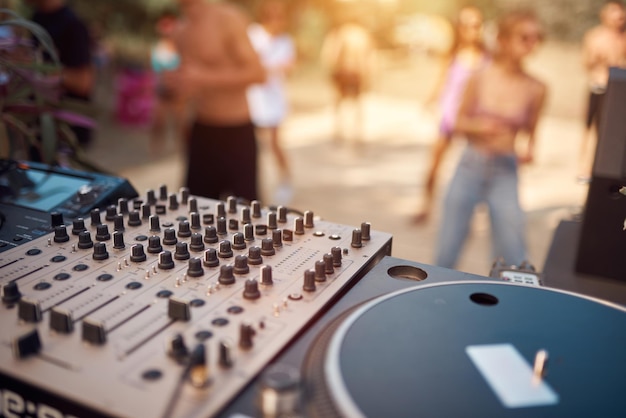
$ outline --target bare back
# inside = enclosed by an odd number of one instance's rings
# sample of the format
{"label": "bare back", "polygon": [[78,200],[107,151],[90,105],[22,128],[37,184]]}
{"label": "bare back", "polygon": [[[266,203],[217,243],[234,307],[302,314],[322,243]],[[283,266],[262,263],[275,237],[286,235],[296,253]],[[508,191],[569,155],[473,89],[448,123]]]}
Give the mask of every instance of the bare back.
{"label": "bare back", "polygon": [[[232,6],[220,3],[203,3],[195,13],[184,20],[176,37],[177,44],[181,55],[181,68],[192,68],[195,73],[204,73],[209,78],[211,74],[224,75],[240,73],[244,66],[260,66],[260,64],[251,60],[258,60],[246,35],[246,18]],[[247,80],[243,78],[237,82],[208,82],[198,83],[191,93],[191,98],[195,104],[198,119],[207,123],[222,124],[241,124],[250,120],[246,96]]]}

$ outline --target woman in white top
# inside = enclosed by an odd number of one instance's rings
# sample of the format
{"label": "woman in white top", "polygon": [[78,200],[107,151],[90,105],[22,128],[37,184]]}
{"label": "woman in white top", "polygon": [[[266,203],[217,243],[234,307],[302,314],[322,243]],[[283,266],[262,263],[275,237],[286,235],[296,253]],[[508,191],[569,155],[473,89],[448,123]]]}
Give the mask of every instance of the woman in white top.
{"label": "woman in white top", "polygon": [[[282,194],[291,194],[289,190],[290,171],[286,155],[281,147],[279,139],[279,128],[287,114],[288,106],[285,88],[285,79],[287,74],[292,68],[295,62],[295,48],[290,35],[286,32],[287,22],[286,2],[279,0],[265,0],[260,4],[258,23],[251,24],[248,29],[248,35],[266,70],[267,76],[265,83],[251,86],[248,90],[248,99],[252,121],[256,127],[268,132],[272,151],[276,159],[280,175]],[[286,204],[291,196],[276,196],[275,200],[282,200],[273,203]]]}

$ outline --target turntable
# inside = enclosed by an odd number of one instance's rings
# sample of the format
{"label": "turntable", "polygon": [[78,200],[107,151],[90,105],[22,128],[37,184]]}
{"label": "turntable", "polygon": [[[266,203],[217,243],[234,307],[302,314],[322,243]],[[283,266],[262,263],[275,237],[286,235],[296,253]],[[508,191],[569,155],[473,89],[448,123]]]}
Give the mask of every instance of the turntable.
{"label": "turntable", "polygon": [[[300,369],[301,402],[296,413],[312,417],[558,417],[592,416],[613,417],[624,416],[626,400],[622,393],[626,385],[626,313],[623,307],[572,293],[533,286],[511,284],[402,260],[386,257],[367,275],[308,333],[294,347],[275,362],[279,367],[290,366]],[[237,412],[258,416],[264,403],[261,381],[248,395],[257,409],[251,409],[242,398],[228,410],[228,415]],[[384,294],[384,287],[397,289]]]}

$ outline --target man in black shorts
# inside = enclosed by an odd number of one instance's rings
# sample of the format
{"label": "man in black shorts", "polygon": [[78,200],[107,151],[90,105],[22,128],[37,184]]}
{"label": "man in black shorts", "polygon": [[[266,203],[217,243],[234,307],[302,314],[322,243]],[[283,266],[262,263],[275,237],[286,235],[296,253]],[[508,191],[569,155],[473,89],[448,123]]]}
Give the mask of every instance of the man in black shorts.
{"label": "man in black shorts", "polygon": [[257,148],[254,130],[249,113],[246,93],[248,85],[264,82],[265,72],[247,36],[248,19],[238,8],[225,2],[197,0],[178,0],[183,18],[174,39],[181,58],[181,64],[179,68],[164,75],[164,83],[178,95],[193,103],[195,111],[195,121],[191,127],[187,146],[188,159],[187,184],[192,194],[219,199],[232,195],[249,200],[257,199]]}

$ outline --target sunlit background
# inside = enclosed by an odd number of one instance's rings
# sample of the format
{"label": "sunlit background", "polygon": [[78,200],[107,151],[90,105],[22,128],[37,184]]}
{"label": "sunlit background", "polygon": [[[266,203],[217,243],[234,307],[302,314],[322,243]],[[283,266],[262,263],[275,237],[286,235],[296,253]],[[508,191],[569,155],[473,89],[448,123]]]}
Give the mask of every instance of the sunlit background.
{"label": "sunlit background", "polygon": [[[460,6],[467,5],[468,1],[396,0],[288,0],[290,11],[290,32],[297,44],[298,64],[288,81],[290,114],[283,128],[283,140],[294,169],[294,207],[311,210],[329,220],[349,224],[371,221],[373,227],[394,234],[394,256],[428,263],[432,262],[439,217],[435,216],[427,225],[415,226],[409,221],[419,206],[430,147],[437,135],[437,113],[421,105],[431,91],[441,64],[440,56],[450,45],[452,38],[451,22]],[[529,62],[529,69],[548,84],[549,90],[548,104],[540,125],[537,163],[522,170],[521,197],[527,214],[531,262],[542,268],[557,222],[579,210],[586,196],[586,188],[575,183],[577,154],[583,130],[583,116],[586,104],[586,85],[580,57],[580,42],[584,32],[597,22],[597,12],[605,0],[479,0],[471,2],[485,12],[485,41],[494,36],[493,22],[502,11],[516,7],[533,8],[545,24],[548,40]],[[180,187],[183,160],[173,147],[163,156],[156,158],[147,153],[152,91],[148,85],[135,91],[138,113],[134,119],[121,119],[117,112],[124,88],[119,78],[126,72],[149,75],[149,50],[155,38],[154,25],[159,14],[177,4],[170,0],[74,0],[69,2],[92,30],[100,56],[99,80],[95,100],[99,122],[95,143],[88,151],[90,156],[111,171],[128,178],[141,193],[162,183],[174,188]],[[377,75],[366,97],[365,147],[356,151],[348,146],[338,148],[332,144],[332,86],[319,61],[321,44],[328,31],[347,18],[358,19],[376,39],[378,61]],[[483,275],[488,273],[490,263],[488,222],[484,212],[476,215],[471,236],[458,269]],[[261,191],[264,199],[269,200],[277,178],[268,150],[261,150]],[[458,154],[458,148],[445,163],[440,186],[440,197],[452,171]],[[253,0],[234,1],[253,19],[257,2]],[[27,15],[28,11],[23,2],[5,0]]]}

